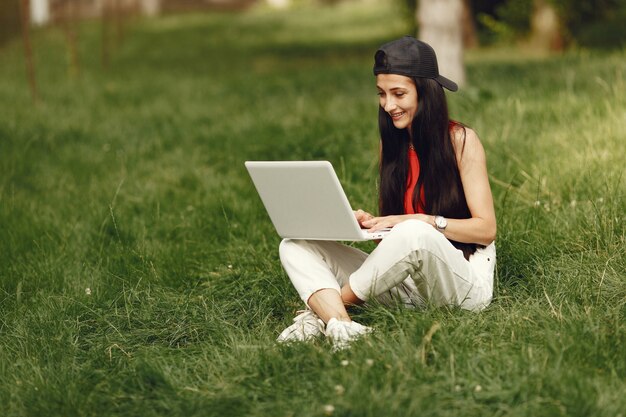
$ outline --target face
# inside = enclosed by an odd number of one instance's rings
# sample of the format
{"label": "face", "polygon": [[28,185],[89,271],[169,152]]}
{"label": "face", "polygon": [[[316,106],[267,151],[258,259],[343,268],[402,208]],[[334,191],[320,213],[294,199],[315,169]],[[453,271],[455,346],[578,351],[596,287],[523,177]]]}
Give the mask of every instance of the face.
{"label": "face", "polygon": [[408,77],[396,74],[377,74],[376,79],[380,106],[391,116],[394,126],[399,129],[408,128],[410,133],[411,123],[418,109],[418,99],[416,87],[413,81]]}

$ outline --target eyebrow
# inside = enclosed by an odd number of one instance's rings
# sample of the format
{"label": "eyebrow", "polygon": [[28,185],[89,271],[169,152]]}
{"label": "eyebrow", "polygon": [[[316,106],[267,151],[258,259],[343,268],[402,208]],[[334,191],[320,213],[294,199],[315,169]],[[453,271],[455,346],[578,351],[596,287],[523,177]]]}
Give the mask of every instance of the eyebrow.
{"label": "eyebrow", "polygon": [[[391,91],[399,90],[408,91],[408,89],[407,88],[399,87],[394,87],[389,90]],[[383,90],[383,88],[381,88],[381,87],[377,85],[376,87],[380,90]]]}

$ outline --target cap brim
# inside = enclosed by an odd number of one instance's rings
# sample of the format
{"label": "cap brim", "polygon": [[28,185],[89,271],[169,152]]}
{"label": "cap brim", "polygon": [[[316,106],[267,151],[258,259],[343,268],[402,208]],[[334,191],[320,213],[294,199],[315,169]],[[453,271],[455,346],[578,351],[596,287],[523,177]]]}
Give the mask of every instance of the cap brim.
{"label": "cap brim", "polygon": [[440,75],[434,79],[445,88],[455,93],[458,89],[458,85],[454,82]]}

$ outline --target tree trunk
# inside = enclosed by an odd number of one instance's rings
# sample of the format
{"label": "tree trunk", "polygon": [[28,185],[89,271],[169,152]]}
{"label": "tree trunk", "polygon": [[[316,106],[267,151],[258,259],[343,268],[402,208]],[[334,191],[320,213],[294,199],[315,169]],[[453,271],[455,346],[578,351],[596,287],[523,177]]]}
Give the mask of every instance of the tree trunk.
{"label": "tree trunk", "polygon": [[268,3],[270,7],[277,9],[281,9],[289,7],[291,2],[290,0],[267,0],[267,4]]}
{"label": "tree trunk", "polygon": [[476,26],[474,19],[474,15],[471,4],[470,0],[463,0],[462,27],[462,31],[463,45],[465,49],[470,49],[479,47],[479,43]]}
{"label": "tree trunk", "polygon": [[419,39],[431,45],[436,52],[440,74],[454,81],[460,86],[466,85],[465,70],[463,60],[463,26],[462,22],[463,14],[463,0],[420,0],[418,5],[417,20],[419,31]]}
{"label": "tree trunk", "polygon": [[39,95],[36,82],[34,63],[30,35],[30,0],[20,0],[21,10],[21,14],[22,32],[24,45],[27,75],[32,97],[35,104],[39,103]]}
{"label": "tree trunk", "polygon": [[77,43],[77,32],[76,28],[78,17],[78,12],[77,8],[78,6],[74,0],[65,0],[63,17],[61,23],[65,34],[68,54],[68,72],[71,77],[75,78],[79,76],[80,72],[79,57]]}
{"label": "tree trunk", "polygon": [[101,12],[101,62],[102,66],[105,70],[108,69],[110,60],[110,8],[110,0],[102,0],[101,7],[102,7]]}
{"label": "tree trunk", "polygon": [[31,21],[34,25],[41,26],[46,25],[50,20],[50,0],[32,0],[31,4],[30,17]]}
{"label": "tree trunk", "polygon": [[148,17],[153,17],[159,15],[161,11],[161,0],[140,0],[140,10],[142,15]]}
{"label": "tree trunk", "polygon": [[548,2],[544,0],[534,0],[533,14],[531,18],[531,30],[530,43],[534,48],[546,51],[548,50],[557,51],[563,50],[564,46],[563,38],[561,33],[559,17],[554,7]]}

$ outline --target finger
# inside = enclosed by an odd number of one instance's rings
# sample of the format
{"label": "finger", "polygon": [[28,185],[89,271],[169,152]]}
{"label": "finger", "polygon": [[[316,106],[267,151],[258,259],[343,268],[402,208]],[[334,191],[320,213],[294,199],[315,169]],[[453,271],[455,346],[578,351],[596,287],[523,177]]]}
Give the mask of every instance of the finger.
{"label": "finger", "polygon": [[376,224],[377,220],[377,218],[373,217],[363,221],[362,224],[367,227],[371,227]]}
{"label": "finger", "polygon": [[376,218],[377,221],[371,226],[369,230],[372,231],[376,231],[387,228],[392,228],[395,224],[395,223],[392,218],[386,217],[382,217],[380,218]]}
{"label": "finger", "polygon": [[384,223],[380,223],[368,229],[370,233],[371,232],[375,232],[385,228],[390,227]]}
{"label": "finger", "polygon": [[368,222],[367,221],[368,225],[369,231],[376,231],[390,226],[387,224],[389,223],[386,219],[382,218],[375,218]]}

